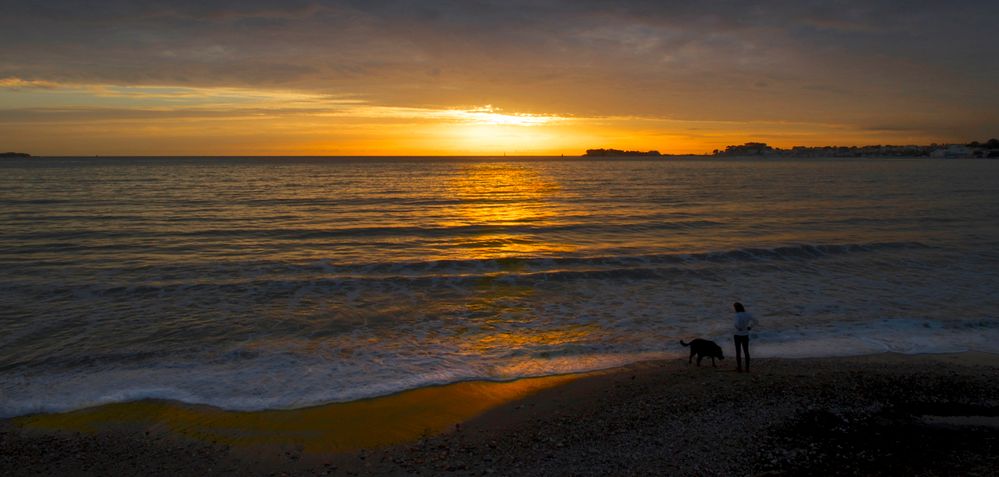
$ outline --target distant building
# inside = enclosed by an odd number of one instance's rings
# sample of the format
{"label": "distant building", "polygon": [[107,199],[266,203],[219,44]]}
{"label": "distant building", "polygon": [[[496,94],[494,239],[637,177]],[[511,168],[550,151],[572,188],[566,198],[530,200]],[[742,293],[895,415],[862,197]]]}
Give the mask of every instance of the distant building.
{"label": "distant building", "polygon": [[765,143],[751,142],[741,145],[731,145],[726,147],[725,151],[721,152],[720,155],[733,156],[756,156],[769,154],[775,151],[774,149]]}
{"label": "distant building", "polygon": [[976,157],[973,149],[967,146],[958,144],[952,144],[939,148],[930,152],[930,157],[939,158],[967,158]]}

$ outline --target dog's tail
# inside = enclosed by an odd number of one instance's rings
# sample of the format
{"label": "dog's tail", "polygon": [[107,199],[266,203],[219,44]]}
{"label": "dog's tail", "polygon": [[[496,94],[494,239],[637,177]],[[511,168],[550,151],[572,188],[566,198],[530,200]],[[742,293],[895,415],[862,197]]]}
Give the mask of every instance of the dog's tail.
{"label": "dog's tail", "polygon": [[689,345],[689,343],[686,343],[682,340],[680,340],[680,344],[685,347],[688,347]]}

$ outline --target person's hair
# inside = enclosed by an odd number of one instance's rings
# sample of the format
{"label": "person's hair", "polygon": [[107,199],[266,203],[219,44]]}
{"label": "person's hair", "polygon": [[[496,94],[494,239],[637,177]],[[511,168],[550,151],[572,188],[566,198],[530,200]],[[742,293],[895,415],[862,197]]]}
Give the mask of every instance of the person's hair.
{"label": "person's hair", "polygon": [[741,303],[737,302],[733,305],[736,312],[745,312],[745,308],[744,307]]}

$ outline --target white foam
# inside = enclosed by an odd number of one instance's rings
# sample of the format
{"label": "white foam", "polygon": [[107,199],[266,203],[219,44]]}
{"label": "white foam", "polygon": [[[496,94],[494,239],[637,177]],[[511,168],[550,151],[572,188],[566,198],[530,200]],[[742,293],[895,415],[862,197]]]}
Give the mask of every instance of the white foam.
{"label": "white foam", "polygon": [[58,412],[110,403],[150,399],[162,399],[217,406],[226,409],[245,411],[296,408],[332,402],[341,402],[390,394],[414,388],[479,379],[502,380],[603,369],[636,361],[663,357],[663,353],[646,353],[635,355],[586,356],[578,359],[568,357],[514,361],[495,367],[483,365],[464,368],[453,366],[417,374],[393,373],[390,368],[371,370],[356,369],[350,370],[308,366],[303,363],[265,364],[257,362],[250,365],[203,367],[196,370],[163,368],[122,370],[110,369],[89,373],[53,374],[38,378],[23,378],[3,384],[1,416],[6,417],[41,412]]}
{"label": "white foam", "polygon": [[[101,404],[150,398],[175,400],[238,410],[284,409],[351,400],[389,394],[418,387],[476,379],[502,380],[603,369],[643,360],[681,357],[687,351],[678,345],[678,339],[699,336],[715,339],[730,357],[734,354],[729,333],[699,334],[674,323],[670,334],[629,339],[618,336],[571,346],[524,346],[514,353],[509,348],[485,349],[479,353],[467,353],[456,347],[460,340],[441,343],[420,353],[398,352],[405,343],[392,343],[389,349],[359,346],[347,356],[333,348],[308,355],[281,348],[259,350],[250,358],[240,358],[238,353],[212,364],[191,362],[136,368],[113,367],[50,373],[39,376],[7,374],[1,386],[0,416],[14,416],[29,413],[62,411]],[[981,321],[962,326],[915,318],[815,325],[806,324],[788,329],[759,331],[751,336],[753,357],[821,357],[859,355],[884,352],[909,353],[935,353],[973,351],[999,353],[995,328]]]}
{"label": "white foam", "polygon": [[998,335],[997,328],[988,329],[948,326],[941,322],[930,320],[895,319],[872,322],[859,322],[832,324],[821,326],[803,326],[790,330],[760,332],[751,336],[755,356],[796,357],[825,357],[861,355],[888,352],[907,354],[940,353],[954,353],[972,351],[999,353],[999,345],[995,342]]}

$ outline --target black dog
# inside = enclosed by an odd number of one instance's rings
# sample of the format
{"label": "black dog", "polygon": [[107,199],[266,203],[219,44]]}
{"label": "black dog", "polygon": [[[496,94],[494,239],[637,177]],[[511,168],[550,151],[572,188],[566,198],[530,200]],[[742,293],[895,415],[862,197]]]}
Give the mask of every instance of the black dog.
{"label": "black dog", "polygon": [[713,367],[716,367],[715,362],[715,358],[722,360],[724,359],[722,349],[713,341],[701,339],[695,339],[688,343],[684,343],[681,339],[680,344],[686,347],[690,346],[690,358],[687,363],[690,364],[694,356],[698,355],[697,365],[700,366],[701,360],[705,357],[711,357]]}

